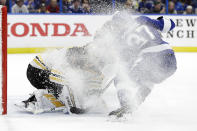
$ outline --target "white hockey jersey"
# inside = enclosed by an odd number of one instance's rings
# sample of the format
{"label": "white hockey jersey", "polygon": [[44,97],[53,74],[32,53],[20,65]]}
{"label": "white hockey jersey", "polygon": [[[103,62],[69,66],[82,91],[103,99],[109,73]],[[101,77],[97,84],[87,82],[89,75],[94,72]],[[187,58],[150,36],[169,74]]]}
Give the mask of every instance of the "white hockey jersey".
{"label": "white hockey jersey", "polygon": [[49,75],[49,79],[53,82],[60,84],[65,85],[69,87],[73,90],[74,93],[76,98],[78,98],[77,103],[80,103],[80,106],[86,105],[86,104],[91,97],[99,96],[103,93],[107,86],[109,86],[112,82],[116,74],[116,67],[114,63],[116,61],[112,60],[108,60],[108,61],[103,58],[95,56],[99,54],[93,53],[93,49],[89,50],[91,46],[86,47],[85,45],[84,47],[62,48],[64,49],[55,50],[51,52],[36,56],[30,64],[34,67],[45,70],[48,70],[52,73]]}

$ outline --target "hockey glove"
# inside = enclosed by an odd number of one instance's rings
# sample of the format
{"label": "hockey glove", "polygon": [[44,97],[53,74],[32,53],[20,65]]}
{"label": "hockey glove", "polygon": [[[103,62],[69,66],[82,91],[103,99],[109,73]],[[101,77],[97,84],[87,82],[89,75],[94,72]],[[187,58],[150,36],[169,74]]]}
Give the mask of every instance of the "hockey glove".
{"label": "hockey glove", "polygon": [[85,110],[80,108],[75,107],[71,107],[70,110],[71,113],[77,114],[81,114],[85,113]]}

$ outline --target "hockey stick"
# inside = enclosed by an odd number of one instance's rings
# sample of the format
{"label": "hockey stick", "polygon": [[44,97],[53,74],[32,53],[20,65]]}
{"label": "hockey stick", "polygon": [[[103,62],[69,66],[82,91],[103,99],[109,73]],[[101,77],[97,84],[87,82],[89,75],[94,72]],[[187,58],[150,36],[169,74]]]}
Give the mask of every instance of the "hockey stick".
{"label": "hockey stick", "polygon": [[113,78],[108,82],[106,86],[104,86],[104,89],[103,87],[99,94],[99,97],[107,90],[112,83],[114,81],[115,77],[111,77]]}

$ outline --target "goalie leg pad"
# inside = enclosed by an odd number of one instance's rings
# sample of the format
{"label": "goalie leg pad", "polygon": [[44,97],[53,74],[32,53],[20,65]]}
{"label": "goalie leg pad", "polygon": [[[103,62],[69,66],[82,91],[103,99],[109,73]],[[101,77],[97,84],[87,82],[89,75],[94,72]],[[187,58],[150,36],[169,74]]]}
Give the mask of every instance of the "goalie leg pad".
{"label": "goalie leg pad", "polygon": [[[53,95],[48,93],[48,91],[46,90],[41,89],[36,91],[35,91],[31,97],[27,100],[15,105],[24,111],[30,112],[34,114],[42,113],[44,112],[59,111],[61,110],[62,111],[66,108],[64,104],[60,101]],[[32,97],[33,99],[34,97],[33,101],[30,101]]]}

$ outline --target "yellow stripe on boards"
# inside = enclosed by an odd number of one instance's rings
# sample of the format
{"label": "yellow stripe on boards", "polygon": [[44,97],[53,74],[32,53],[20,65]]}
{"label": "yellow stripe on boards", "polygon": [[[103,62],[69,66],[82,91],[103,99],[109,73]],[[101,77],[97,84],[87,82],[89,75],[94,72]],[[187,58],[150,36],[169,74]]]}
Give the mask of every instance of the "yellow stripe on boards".
{"label": "yellow stripe on boards", "polygon": [[8,54],[21,54],[36,53],[40,53],[53,50],[56,49],[63,48],[61,47],[42,47],[44,48],[40,47],[36,47],[34,48],[8,48]]}
{"label": "yellow stripe on boards", "polygon": [[[56,49],[58,48],[59,49],[64,47],[48,47],[44,48],[46,47],[40,48],[41,47],[36,47],[34,48],[8,48],[8,54],[15,54],[30,53],[40,53]],[[177,52],[197,52],[197,47],[173,47],[174,51]]]}
{"label": "yellow stripe on boards", "polygon": [[173,47],[173,50],[176,52],[197,52],[197,47]]}

